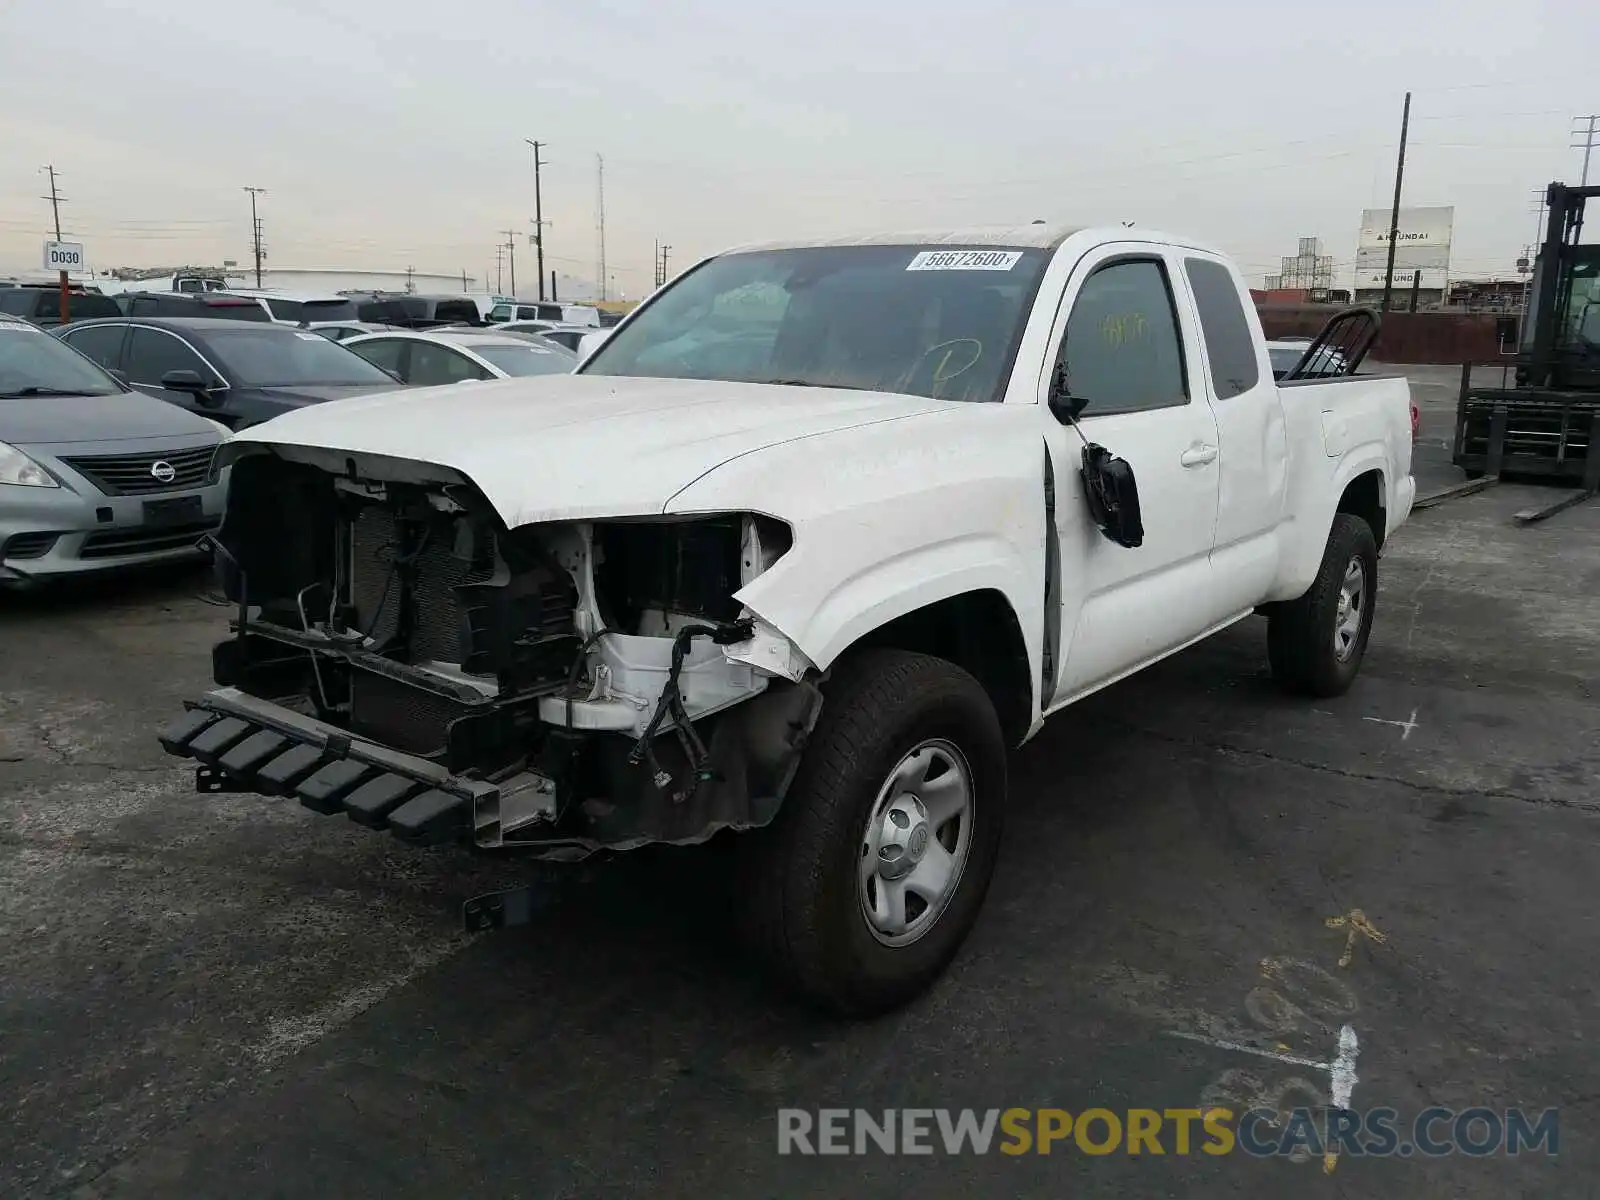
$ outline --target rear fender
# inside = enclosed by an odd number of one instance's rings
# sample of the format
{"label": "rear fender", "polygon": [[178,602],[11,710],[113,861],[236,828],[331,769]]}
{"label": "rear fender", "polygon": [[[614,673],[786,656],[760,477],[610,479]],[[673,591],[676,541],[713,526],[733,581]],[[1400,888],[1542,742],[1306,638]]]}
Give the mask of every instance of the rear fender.
{"label": "rear fender", "polygon": [[[1355,446],[1341,458],[1329,483],[1311,485],[1289,509],[1295,516],[1279,528],[1281,569],[1268,601],[1291,600],[1303,595],[1316,578],[1339,503],[1346,489],[1357,477],[1372,471],[1379,472],[1380,492],[1385,504],[1392,507],[1389,485],[1392,476],[1384,445],[1380,440]],[[1374,530],[1381,542],[1386,530]]]}

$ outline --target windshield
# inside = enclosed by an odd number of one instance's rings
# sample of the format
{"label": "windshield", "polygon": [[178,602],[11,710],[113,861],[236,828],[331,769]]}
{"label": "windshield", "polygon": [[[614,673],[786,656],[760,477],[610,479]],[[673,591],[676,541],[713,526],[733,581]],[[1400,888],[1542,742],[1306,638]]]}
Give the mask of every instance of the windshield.
{"label": "windshield", "polygon": [[737,253],[714,259],[682,278],[624,325],[590,358],[582,373],[783,383],[887,391],[960,401],[998,401],[1049,253],[1042,249],[893,246],[840,246]]}
{"label": "windshield", "polygon": [[9,321],[0,321],[0,397],[67,395],[113,395],[125,391],[104,370],[48,333],[31,326]]}
{"label": "windshield", "polygon": [[511,376],[525,376],[562,373],[570,373],[576,362],[575,356],[564,354],[555,349],[530,344],[526,346],[496,345],[470,345],[472,351]]}
{"label": "windshield", "polygon": [[1567,345],[1582,354],[1593,354],[1600,349],[1600,260],[1575,263],[1571,271],[1566,315],[1568,326],[1566,339]]}
{"label": "windshield", "polygon": [[268,326],[257,329],[229,329],[206,333],[207,344],[234,382],[244,387],[287,387],[309,385],[396,385],[393,377],[343,346],[314,333]]}

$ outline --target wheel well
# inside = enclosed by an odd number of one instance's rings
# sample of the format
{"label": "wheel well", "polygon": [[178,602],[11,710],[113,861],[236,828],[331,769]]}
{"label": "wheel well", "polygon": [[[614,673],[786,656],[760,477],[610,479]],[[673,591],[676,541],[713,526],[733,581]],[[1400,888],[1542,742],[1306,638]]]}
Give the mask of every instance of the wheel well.
{"label": "wheel well", "polygon": [[1008,744],[1019,745],[1031,725],[1033,705],[1032,678],[1025,644],[1016,615],[1003,594],[994,590],[979,590],[949,598],[896,618],[861,638],[850,648],[891,647],[926,654],[955,663],[974,676],[990,696]]}
{"label": "wheel well", "polygon": [[1346,487],[1337,504],[1336,511],[1358,516],[1367,522],[1372,531],[1377,545],[1381,548],[1384,542],[1386,522],[1382,473],[1377,470],[1371,470],[1353,478]]}

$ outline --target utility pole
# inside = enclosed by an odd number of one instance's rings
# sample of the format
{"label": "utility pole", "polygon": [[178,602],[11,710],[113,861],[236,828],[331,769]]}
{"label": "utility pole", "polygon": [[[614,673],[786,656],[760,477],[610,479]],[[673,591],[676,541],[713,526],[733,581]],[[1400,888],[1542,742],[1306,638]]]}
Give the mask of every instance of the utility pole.
{"label": "utility pole", "polygon": [[[1580,182],[1580,187],[1587,186],[1591,154],[1595,144],[1597,133],[1600,129],[1600,115],[1589,115],[1574,118],[1573,136],[1583,138],[1581,142],[1574,140],[1573,148],[1581,147],[1584,151],[1583,163]],[[1586,122],[1588,128],[1580,130],[1576,127],[1578,122]]]}
{"label": "utility pole", "polygon": [[1388,252],[1382,306],[1383,313],[1389,311],[1393,282],[1394,267],[1399,231],[1399,216],[1411,102],[1411,94],[1409,90],[1405,95],[1397,163]]}
{"label": "utility pole", "polygon": [[415,285],[414,280],[415,270],[414,266],[409,265],[406,269],[406,290],[408,294],[414,294],[415,290]]}
{"label": "utility pole", "polygon": [[544,279],[544,261],[541,177],[541,169],[544,164],[541,158],[541,151],[545,144],[536,140],[524,138],[525,143],[532,148],[535,186],[535,226],[534,239],[536,250],[539,285],[538,299],[545,300]]}
{"label": "utility pole", "polygon": [[504,295],[503,280],[503,269],[505,245],[497,243],[495,247],[496,253],[496,264],[495,268],[496,290],[497,294]]}
{"label": "utility pole", "polygon": [[250,194],[255,280],[257,289],[262,288],[262,263],[264,256],[264,250],[262,242],[262,226],[257,214],[257,196],[265,193],[266,189],[247,186],[242,189]]}
{"label": "utility pole", "polygon": [[510,295],[514,297],[517,295],[515,270],[515,249],[516,229],[509,229],[505,231],[507,239],[506,247],[508,252],[509,263]]}
{"label": "utility pole", "polygon": [[659,254],[659,267],[657,285],[662,287],[668,280],[669,276],[668,271],[669,253],[672,248],[669,244],[661,244]]}
{"label": "utility pole", "polygon": [[462,284],[462,291],[465,292],[469,291],[468,277],[464,267],[461,274]]}
{"label": "utility pole", "polygon": [[[55,239],[58,243],[62,238],[59,214],[59,205],[65,198],[59,195],[53,165],[47,165],[45,169],[49,175],[50,193],[46,198],[51,202]],[[58,277],[59,291],[58,312],[60,321],[64,324],[69,321],[69,297],[70,293],[68,272],[63,268]]]}
{"label": "utility pole", "polygon": [[55,240],[60,241],[62,237],[59,213],[59,206],[66,198],[59,196],[53,165],[48,165],[43,169],[48,173],[50,189],[49,195],[41,198],[51,201],[52,209]]}
{"label": "utility pole", "polygon": [[659,287],[661,282],[660,277],[660,267],[661,255],[659,238],[653,242],[653,286]]}
{"label": "utility pole", "polygon": [[600,301],[606,301],[605,223],[604,172],[603,156],[597,153],[597,283]]}

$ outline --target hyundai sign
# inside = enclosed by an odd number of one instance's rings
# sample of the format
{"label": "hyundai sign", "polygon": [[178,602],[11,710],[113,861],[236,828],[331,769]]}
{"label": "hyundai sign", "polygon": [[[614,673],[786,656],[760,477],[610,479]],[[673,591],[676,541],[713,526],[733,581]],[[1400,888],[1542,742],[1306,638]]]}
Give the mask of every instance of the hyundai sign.
{"label": "hyundai sign", "polygon": [[[1442,291],[1447,285],[1454,212],[1453,207],[1400,208],[1398,215],[1398,232],[1395,238],[1393,286],[1399,289],[1409,289],[1420,274],[1419,288]],[[1384,208],[1364,210],[1361,218],[1354,275],[1356,290],[1382,289],[1387,275],[1393,210]]]}
{"label": "hyundai sign", "polygon": [[58,272],[62,271],[75,272],[83,270],[85,263],[84,248],[82,244],[56,241],[45,241],[44,246],[43,263],[45,270]]}

